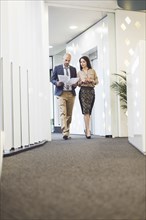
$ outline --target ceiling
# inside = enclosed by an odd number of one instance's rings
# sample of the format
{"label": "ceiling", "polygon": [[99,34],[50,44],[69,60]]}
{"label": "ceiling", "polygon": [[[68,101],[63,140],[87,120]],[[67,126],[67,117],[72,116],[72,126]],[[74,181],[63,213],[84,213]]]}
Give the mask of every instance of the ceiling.
{"label": "ceiling", "polygon": [[[50,51],[49,52],[50,56],[57,54],[63,50],[64,50],[66,43],[70,41],[77,36],[83,32],[97,22],[105,16],[107,12],[113,12],[118,8],[119,8],[117,4],[117,0],[102,0],[90,1],[92,0],[84,1],[85,0],[80,1],[76,0],[72,1],[65,0],[67,1],[55,1],[45,0],[45,3],[48,5],[49,9],[49,45],[53,46],[53,48],[48,50]],[[78,28],[74,30],[69,29],[70,25],[74,25],[78,26]]]}

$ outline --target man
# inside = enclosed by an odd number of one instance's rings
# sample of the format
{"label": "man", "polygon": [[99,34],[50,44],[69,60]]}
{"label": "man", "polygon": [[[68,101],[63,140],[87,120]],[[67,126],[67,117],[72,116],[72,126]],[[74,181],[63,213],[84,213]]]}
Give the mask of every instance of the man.
{"label": "man", "polygon": [[72,119],[72,114],[75,98],[76,92],[75,94],[75,89],[77,85],[77,84],[70,85],[69,83],[69,86],[65,80],[64,81],[64,82],[58,79],[61,79],[61,76],[67,77],[67,79],[76,78],[77,76],[76,68],[72,66],[69,65],[71,60],[71,55],[68,53],[66,53],[63,57],[63,64],[61,65],[55,66],[53,73],[53,76],[51,77],[51,81],[55,86],[55,95],[58,96],[59,100],[60,115],[61,123],[61,128],[63,136],[63,139],[66,140],[69,138],[70,130],[70,126]]}

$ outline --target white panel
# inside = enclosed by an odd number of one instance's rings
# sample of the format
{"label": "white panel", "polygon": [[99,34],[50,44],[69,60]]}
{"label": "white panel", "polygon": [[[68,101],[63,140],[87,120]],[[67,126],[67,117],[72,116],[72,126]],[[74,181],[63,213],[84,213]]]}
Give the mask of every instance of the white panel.
{"label": "white panel", "polygon": [[[3,137],[4,139],[3,134],[4,136],[3,128],[4,130],[3,126],[4,122],[3,120],[4,120],[3,116],[4,118],[3,113],[3,60],[1,56],[1,45],[0,46],[0,179],[1,177],[2,166],[3,156],[3,140],[4,142]],[[1,44],[1,40],[0,43]]]}
{"label": "white panel", "polygon": [[[54,126],[56,127],[60,127],[61,125],[60,118],[59,107],[59,103],[57,98],[58,97],[54,95],[55,94],[54,89],[55,91],[55,87],[53,84],[53,90],[54,102]],[[57,64],[58,65],[63,62],[63,56],[65,52],[64,50],[63,52],[54,56],[53,57],[53,66],[54,68]]]}
{"label": "white panel", "polygon": [[10,96],[11,98],[10,79],[10,64],[9,45],[9,19],[8,15],[9,13],[8,6],[8,2],[6,1],[1,1],[1,55],[3,58],[3,81],[4,105],[4,137],[5,135],[4,143],[5,149],[7,149],[11,148],[12,144],[12,132],[11,127],[12,129],[11,110],[11,103]]}
{"label": "white panel", "polygon": [[120,108],[119,110],[120,134],[125,135],[126,128],[128,128],[128,133],[129,141],[136,147],[143,152],[145,152],[145,109],[145,76],[146,72],[145,65],[145,47],[143,42],[146,41],[146,13],[140,12],[131,11],[117,10],[116,13],[117,49],[117,71],[123,70],[127,72],[128,82],[128,125],[127,122],[127,117]]}
{"label": "white panel", "polygon": [[[91,118],[92,116],[92,125],[93,133],[97,135],[104,136],[105,134],[105,115],[104,100],[105,100],[103,96],[105,88],[104,90],[104,87],[103,72],[98,71],[98,75],[99,79],[100,82],[98,86],[95,87],[95,97],[96,95],[95,103],[93,108],[93,112]],[[99,65],[98,60],[94,60],[93,64],[93,68],[96,70],[97,70]]]}
{"label": "white panel", "polygon": [[[128,70],[130,66],[130,62],[133,55],[133,51],[134,51],[137,44],[140,40],[144,40],[145,36],[145,26],[146,28],[145,19],[146,21],[145,13],[132,11],[116,10],[116,35],[117,55],[117,73],[118,73],[122,70],[128,72]],[[128,136],[128,130],[127,117],[123,110],[119,107],[119,130],[120,136]]]}
{"label": "white panel", "polygon": [[[2,67],[3,63],[1,55],[1,33],[0,36],[0,180],[1,178],[2,165],[3,153],[3,144],[2,140],[3,124],[3,69]],[[0,15],[1,13],[1,0],[0,2]],[[1,18],[0,20],[0,32],[1,30]]]}
{"label": "white panel", "polygon": [[[15,149],[21,145],[21,125],[22,127],[22,145],[32,144],[39,141],[46,140],[51,140],[50,119],[50,112],[49,108],[50,104],[49,95],[49,77],[48,56],[49,58],[48,49],[48,8],[43,1],[2,1],[2,50],[2,55],[4,60],[3,64],[4,78],[4,115],[5,151],[13,147],[13,132],[14,134],[14,143]],[[11,77],[10,66],[11,62],[13,66],[13,84],[11,84]],[[12,130],[13,120],[14,122],[14,131]],[[19,71],[21,68],[21,76]],[[12,85],[13,90],[10,89]],[[21,88],[21,95],[20,92],[20,86]],[[13,111],[13,118],[12,115],[12,109]],[[14,96],[11,96],[12,92]]]}
{"label": "white panel", "polygon": [[128,138],[130,142],[142,152],[146,155],[146,146],[145,137],[146,133],[145,126],[145,118],[146,120],[145,114],[146,114],[145,110],[146,100],[145,102],[146,92],[146,88],[145,90],[146,84],[146,76],[145,78],[146,70],[145,64],[146,56],[146,41],[140,41],[134,51],[134,55],[132,59],[129,71],[128,78]]}

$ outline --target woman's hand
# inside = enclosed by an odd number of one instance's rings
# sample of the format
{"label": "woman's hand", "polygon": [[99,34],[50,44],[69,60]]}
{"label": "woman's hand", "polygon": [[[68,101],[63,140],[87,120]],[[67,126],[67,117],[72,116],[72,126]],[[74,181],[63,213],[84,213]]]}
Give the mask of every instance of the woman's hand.
{"label": "woman's hand", "polygon": [[95,81],[90,78],[88,78],[85,80],[89,83],[93,83]]}
{"label": "woman's hand", "polygon": [[85,80],[82,80],[81,83],[82,85],[84,83],[85,84],[89,83],[88,82],[86,78]]}

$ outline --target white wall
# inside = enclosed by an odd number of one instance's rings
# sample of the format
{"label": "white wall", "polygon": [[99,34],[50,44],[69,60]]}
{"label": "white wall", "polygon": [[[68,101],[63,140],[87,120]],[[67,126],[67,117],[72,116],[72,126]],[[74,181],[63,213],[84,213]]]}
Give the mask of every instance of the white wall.
{"label": "white wall", "polygon": [[3,74],[3,69],[2,65],[3,67],[3,61],[1,57],[0,59],[0,177],[1,175],[2,166],[3,154],[3,141],[4,137],[3,122],[3,86],[2,82]]}
{"label": "white wall", "polygon": [[[1,57],[3,57],[3,70],[4,76],[3,80],[4,90],[4,134],[5,138],[4,143],[4,150],[8,150],[12,147],[18,148],[17,147],[21,146],[21,131],[22,133],[22,146],[32,144],[36,142],[51,139],[50,123],[49,96],[49,67],[48,62],[49,58],[48,49],[48,8],[43,1],[30,1],[1,1],[1,20],[2,38]],[[11,72],[13,72],[12,79],[11,76]],[[21,93],[19,92],[21,87]]]}
{"label": "white wall", "polygon": [[[116,13],[116,28],[117,60],[117,73],[121,70],[127,71],[128,89],[128,138],[130,143],[131,143],[140,150],[144,153],[146,152],[145,139],[145,101],[146,97],[145,86],[145,76],[146,72],[145,59],[146,61],[145,53],[146,49],[145,45],[146,37],[146,13],[140,12],[117,10]],[[120,108],[119,111],[119,120],[121,124],[120,128],[121,128],[120,132],[121,136],[125,134],[125,123],[127,123],[127,116],[123,114]]]}
{"label": "white wall", "polygon": [[[55,86],[54,85],[52,86],[53,88],[52,92],[54,97],[53,96],[53,100],[54,110],[53,108],[54,114],[54,126],[57,127],[61,127],[60,117],[59,108],[59,101],[57,97],[57,96],[54,95]],[[66,52],[64,49],[63,51],[62,51],[59,53],[53,56],[53,68],[57,65],[63,64],[63,57]],[[61,132],[61,129],[60,130]]]}
{"label": "white wall", "polygon": [[[1,177],[2,163],[3,155],[3,151],[2,136],[2,132],[3,128],[1,127],[3,127],[2,122],[2,115],[3,117],[2,110],[2,66],[1,51],[1,33],[0,35],[0,179]],[[1,18],[0,20],[0,34],[1,32]],[[1,13],[1,0],[0,2],[0,15]]]}
{"label": "white wall", "polygon": [[145,63],[146,59],[146,41],[141,40],[137,45],[135,49],[134,50],[134,54],[131,63],[128,76],[128,136],[129,142],[139,149],[142,152],[146,155],[146,122],[146,100],[145,102],[146,96],[146,88],[145,90],[146,84],[146,67]]}
{"label": "white wall", "polygon": [[[97,112],[94,115],[95,124],[94,134],[102,136],[109,135],[118,136],[118,125],[117,114],[115,114],[117,106],[117,99],[116,95],[111,92],[110,88],[110,84],[112,80],[111,73],[116,72],[115,41],[115,32],[114,28],[115,26],[114,13],[108,13],[106,17],[82,34],[67,44],[66,50],[72,54],[72,64],[77,67],[77,70],[79,70],[79,59],[82,55],[87,53],[94,48],[97,48],[98,54],[97,64],[94,62],[95,70],[99,78],[99,84],[95,88],[96,98],[94,108],[94,112]],[[82,134],[84,130],[84,124],[78,97],[79,88],[76,88],[77,95],[73,112],[73,121],[71,125],[71,133],[78,133]],[[111,102],[114,98],[115,102],[111,104]]]}

